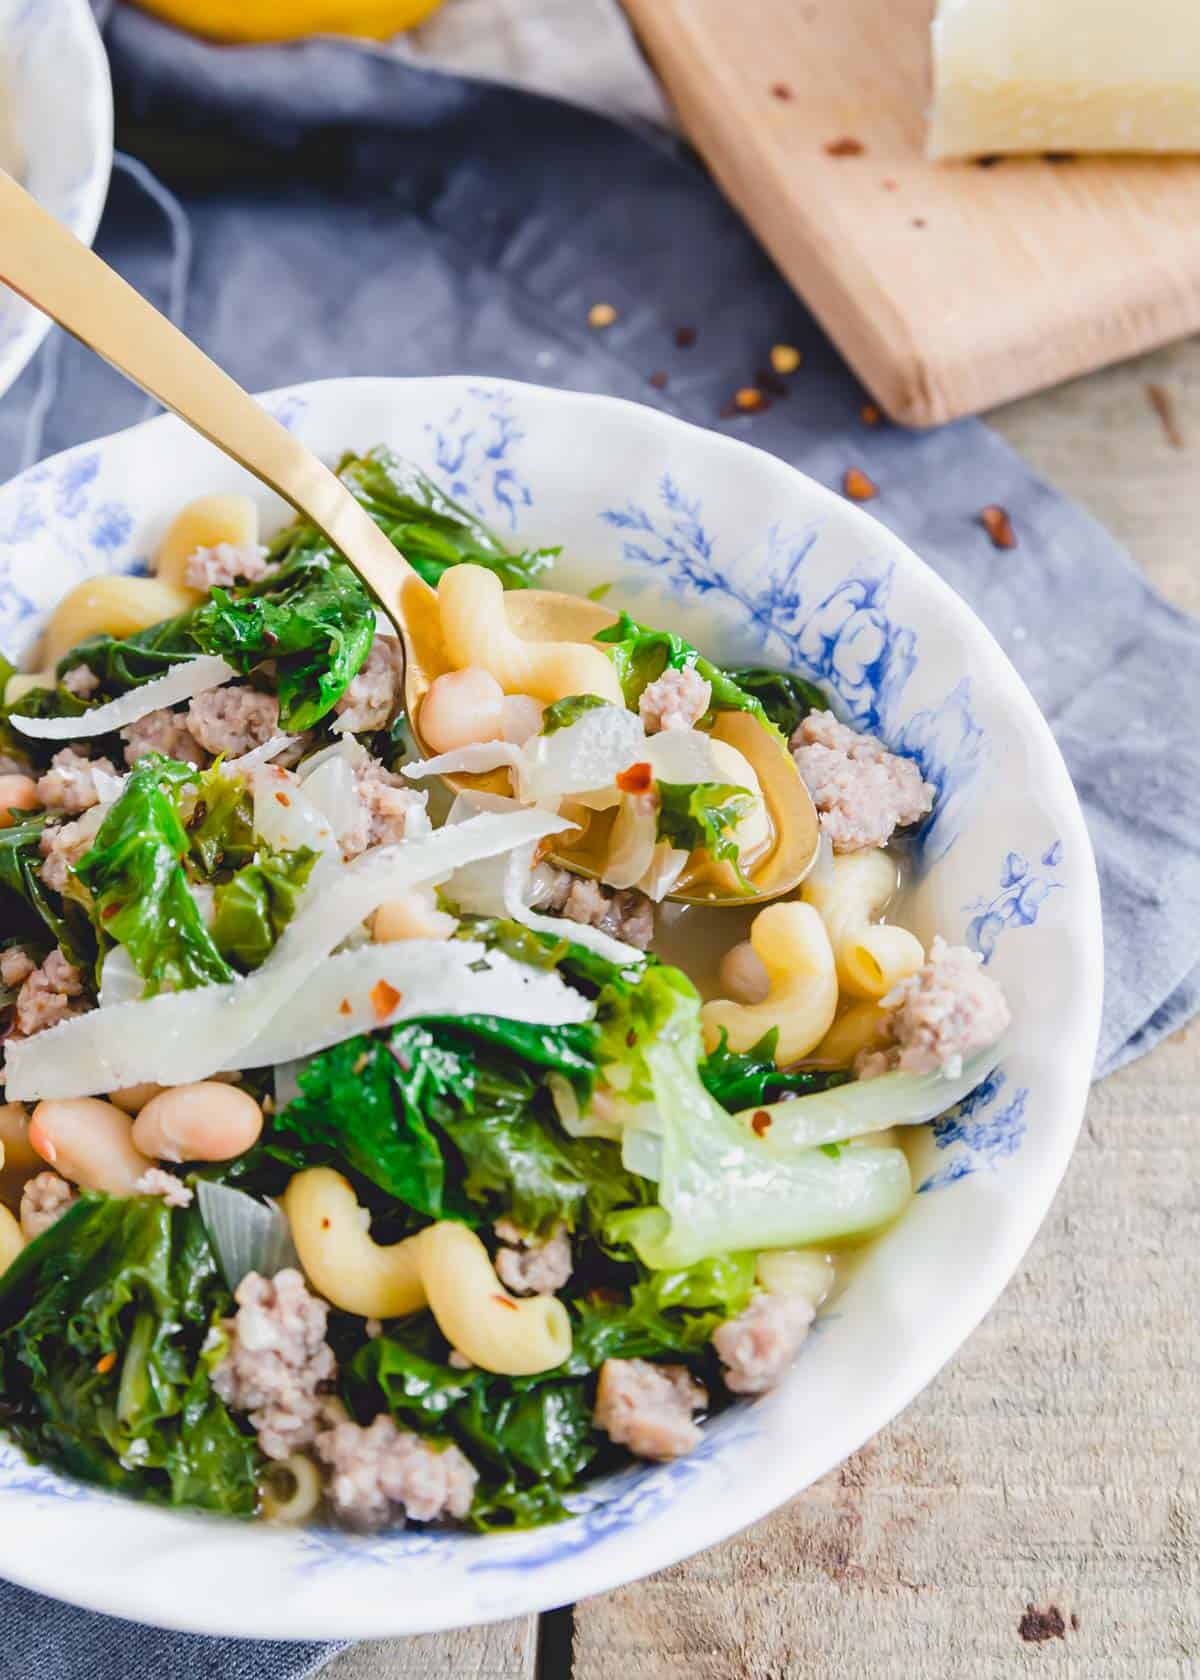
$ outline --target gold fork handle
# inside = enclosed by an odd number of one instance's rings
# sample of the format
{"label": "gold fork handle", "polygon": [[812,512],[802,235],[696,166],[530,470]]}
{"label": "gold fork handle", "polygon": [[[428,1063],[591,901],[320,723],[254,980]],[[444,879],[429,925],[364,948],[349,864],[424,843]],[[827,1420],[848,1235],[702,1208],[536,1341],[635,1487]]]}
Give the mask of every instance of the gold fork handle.
{"label": "gold fork handle", "polygon": [[14,179],[0,171],[0,280],[262,480],[311,521],[348,559],[390,614],[402,617],[402,595],[425,593],[427,587],[330,470],[167,319],[39,205]]}

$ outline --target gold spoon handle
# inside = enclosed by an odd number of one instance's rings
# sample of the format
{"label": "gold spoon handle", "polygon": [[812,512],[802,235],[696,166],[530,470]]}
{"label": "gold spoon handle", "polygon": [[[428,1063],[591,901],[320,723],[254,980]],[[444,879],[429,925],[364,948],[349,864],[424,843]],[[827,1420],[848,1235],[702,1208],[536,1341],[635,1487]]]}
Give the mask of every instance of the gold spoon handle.
{"label": "gold spoon handle", "polygon": [[389,614],[399,621],[405,611],[403,597],[429,594],[424,583],[330,470],[167,319],[39,205],[13,178],[0,171],[0,280],[266,483],[316,526],[348,558]]}

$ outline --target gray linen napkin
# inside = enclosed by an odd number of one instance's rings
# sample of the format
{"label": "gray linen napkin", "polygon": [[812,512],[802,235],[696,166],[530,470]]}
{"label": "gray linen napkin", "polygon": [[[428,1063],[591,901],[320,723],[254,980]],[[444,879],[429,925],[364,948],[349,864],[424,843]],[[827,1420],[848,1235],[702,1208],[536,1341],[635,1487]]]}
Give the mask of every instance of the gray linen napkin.
{"label": "gray linen napkin", "polygon": [[[862,422],[863,392],[699,167],[672,141],[653,142],[558,101],[416,68],[382,51],[327,39],[272,49],[214,49],[119,7],[108,30],[125,150],[98,249],[251,389],[335,374],[484,372],[627,396],[748,438],[832,486],[856,466],[880,486],[871,508],[955,586],[989,624],[1040,701],[1075,775],[1099,857],[1107,930],[1106,1004],[1098,1073],[1145,1051],[1200,1007],[1200,748],[1192,720],[1200,705],[1200,630],[1157,598],[1100,526],[1043,484],[981,423],[965,422],[922,437]],[[0,1611],[38,1646],[37,1673],[107,1676],[149,1666],[162,1679],[207,1672],[289,1680],[310,1670],[315,1650],[110,1633],[113,1625],[2,1588]],[[58,333],[0,407],[0,472],[144,417],[145,399]],[[731,393],[752,380],[777,342],[799,346],[805,365],[762,413],[725,416]],[[1009,510],[1018,546],[997,551],[976,518],[989,503]],[[619,319],[603,334],[588,329],[587,309],[598,300],[613,304]],[[26,1676],[35,1665],[6,1642],[0,1677]]]}

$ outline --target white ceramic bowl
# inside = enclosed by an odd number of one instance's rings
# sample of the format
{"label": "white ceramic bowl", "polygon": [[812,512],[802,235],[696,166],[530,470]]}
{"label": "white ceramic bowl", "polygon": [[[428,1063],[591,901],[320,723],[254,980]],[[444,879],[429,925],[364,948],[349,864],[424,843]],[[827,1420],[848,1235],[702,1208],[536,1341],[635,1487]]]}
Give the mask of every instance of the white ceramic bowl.
{"label": "white ceramic bowl", "polygon": [[[1084,1106],[1098,1030],[1102,961],[1098,890],[1089,839],[1062,760],[1038,709],[995,642],[956,595],[875,520],[769,455],[630,403],[489,381],[364,379],[323,382],[273,395],[271,407],[325,458],[383,441],[414,459],[510,538],[564,546],[561,581],[584,590],[605,581],[639,617],[680,629],[720,660],[791,665],[822,682],[842,715],[916,754],[940,793],[934,821],[920,844],[926,872],[916,898],[922,928],[977,945],[1008,992],[1015,1018],[999,1073],[927,1139],[912,1208],[873,1249],[776,1394],[722,1415],[695,1454],[668,1466],[636,1468],[590,1491],[570,1523],[509,1537],[479,1537],[417,1529],[369,1540],[326,1531],[293,1532],[152,1510],[86,1489],[27,1463],[0,1442],[0,1575],[96,1609],[198,1631],[291,1637],[354,1637],[429,1631],[542,1609],[610,1588],[717,1542],[802,1490],[884,1425],[934,1376],[1000,1294],[1045,1214],[1068,1161]],[[0,491],[0,645],[18,654],[60,592],[88,572],[139,567],[179,504],[202,491],[256,487],[233,465],[172,419],[161,419],[49,460]]]}
{"label": "white ceramic bowl", "polygon": [[[0,0],[0,168],[10,168],[44,207],[89,246],[95,235],[107,192],[113,156],[112,94],[107,60],[88,0]],[[12,385],[49,331],[49,318],[0,287],[0,396]]]}

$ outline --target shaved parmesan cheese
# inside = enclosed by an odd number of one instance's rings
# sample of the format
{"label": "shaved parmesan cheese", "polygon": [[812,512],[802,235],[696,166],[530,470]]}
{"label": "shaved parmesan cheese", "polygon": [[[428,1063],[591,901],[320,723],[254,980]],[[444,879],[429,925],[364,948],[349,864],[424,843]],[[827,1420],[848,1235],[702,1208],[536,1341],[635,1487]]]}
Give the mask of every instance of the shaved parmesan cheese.
{"label": "shaved parmesan cheese", "polygon": [[512,743],[497,740],[474,743],[403,766],[402,773],[407,777],[415,780],[444,775],[484,773],[499,768],[518,768],[522,761],[522,750]]}
{"label": "shaved parmesan cheese", "polygon": [[1136,6],[1085,0],[941,0],[933,26],[934,100],[927,148],[933,158],[1016,152],[1200,152],[1200,28],[1195,0],[1143,0]]}
{"label": "shaved parmesan cheese", "polygon": [[615,803],[618,796],[614,786],[616,776],[635,762],[648,757],[646,735],[637,715],[621,707],[604,706],[585,711],[575,723],[546,735],[537,736],[525,747],[519,773],[519,793],[523,800],[544,805],[555,804],[560,798],[604,792],[606,805]]}
{"label": "shaved parmesan cheese", "polygon": [[411,939],[335,955],[321,966],[301,993],[248,1045],[224,1063],[225,1069],[301,1059],[342,1040],[416,1016],[450,1016],[485,1014],[548,1026],[582,1022],[591,1016],[591,1004],[553,971],[534,969],[476,941]]}
{"label": "shaved parmesan cheese", "polygon": [[30,737],[51,740],[73,740],[107,733],[127,727],[153,712],[182,702],[230,681],[238,674],[226,661],[215,655],[202,655],[194,659],[174,666],[162,676],[75,717],[33,718],[10,713],[12,725]]}
{"label": "shaved parmesan cheese", "polygon": [[223,769],[226,774],[239,775],[247,775],[261,765],[268,764],[287,748],[295,743],[299,737],[278,732],[267,741],[237,758],[225,761]]}
{"label": "shaved parmesan cheese", "polygon": [[377,848],[309,884],[299,909],[260,969],[242,980],[122,1004],[69,1019],[26,1040],[10,1040],[6,1047],[8,1100],[94,1095],[140,1083],[172,1085],[206,1079],[225,1066],[247,1066],[243,1051],[292,1000],[348,934],[385,901],[414,886],[443,878],[464,863],[535,843],[566,825],[545,812],[522,811],[510,814],[482,814],[472,820],[399,845]]}

